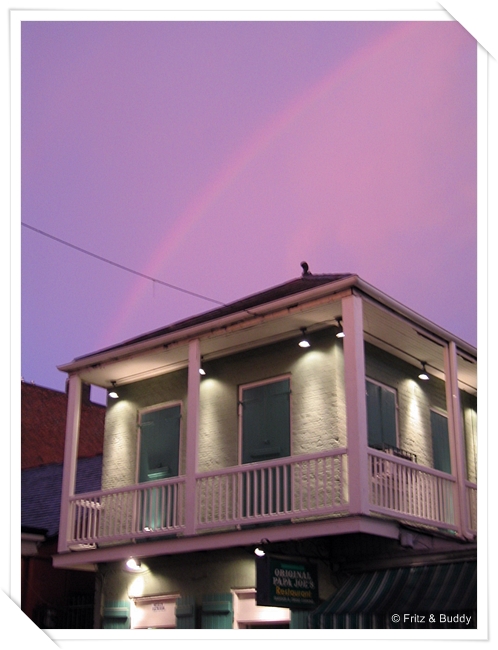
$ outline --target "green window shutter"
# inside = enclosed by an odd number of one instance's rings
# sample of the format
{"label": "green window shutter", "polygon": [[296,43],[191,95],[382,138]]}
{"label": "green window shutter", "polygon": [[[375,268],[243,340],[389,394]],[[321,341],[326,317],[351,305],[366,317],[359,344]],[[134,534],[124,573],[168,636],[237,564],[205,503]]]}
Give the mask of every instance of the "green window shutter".
{"label": "green window shutter", "polygon": [[394,391],[374,383],[367,380],[366,385],[367,412],[368,442],[369,446],[375,448],[382,448],[383,445],[388,445],[393,447],[397,446],[396,431],[396,396]]}
{"label": "green window shutter", "polygon": [[193,597],[187,596],[188,597],[178,598],[176,605],[176,611],[177,629],[195,629],[195,601]]}
{"label": "green window shutter", "polygon": [[[290,380],[288,378],[243,389],[242,397],[242,464],[261,462],[290,456]],[[259,515],[280,512],[290,509],[291,496],[289,467],[276,468],[258,470],[247,477],[243,476],[243,516]],[[270,494],[270,485],[273,486]]]}
{"label": "green window shutter", "polygon": [[224,594],[218,594],[204,595],[202,603],[202,629],[233,629],[233,597],[231,593]]}
{"label": "green window shutter", "polygon": [[431,420],[433,458],[434,468],[451,474],[451,462],[448,429],[448,422],[447,417],[432,410],[430,414]]}
{"label": "green window shutter", "polygon": [[291,615],[290,626],[289,624],[290,629],[309,629],[309,619],[310,611],[300,610],[291,610]]}
{"label": "green window shutter", "polygon": [[109,600],[105,602],[102,620],[102,629],[130,629],[130,605],[129,601],[115,601]]}
{"label": "green window shutter", "polygon": [[394,392],[385,388],[382,388],[382,396],[381,400],[382,414],[383,443],[393,447],[397,447],[396,430],[396,396]]}
{"label": "green window shutter", "polygon": [[248,388],[243,391],[242,406],[242,427],[243,431],[242,450],[242,463],[249,463],[289,456],[290,452],[290,379],[285,379]]}
{"label": "green window shutter", "polygon": [[368,443],[370,447],[379,448],[382,446],[382,424],[380,398],[380,386],[368,381],[366,383],[367,407]]}

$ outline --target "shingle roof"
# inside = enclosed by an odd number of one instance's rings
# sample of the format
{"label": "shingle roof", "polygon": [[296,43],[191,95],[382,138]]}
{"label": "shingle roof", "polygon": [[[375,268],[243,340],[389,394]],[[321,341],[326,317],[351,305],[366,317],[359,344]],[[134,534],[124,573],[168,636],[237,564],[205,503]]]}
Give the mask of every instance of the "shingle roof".
{"label": "shingle roof", "polygon": [[[58,534],[62,486],[62,464],[58,463],[22,470],[21,475],[21,526],[46,529],[48,537]],[[91,458],[79,458],[77,466],[76,493],[82,493],[90,491],[97,491],[101,489],[102,464],[102,455]]]}
{"label": "shingle roof", "polygon": [[[131,345],[176,332],[226,316],[251,309],[322,285],[335,282],[353,276],[349,273],[343,274],[318,274],[305,273],[300,277],[214,309],[139,336],[116,345],[100,350],[93,354],[98,354],[114,350],[124,346]],[[74,360],[78,361],[90,355],[85,355]]]}

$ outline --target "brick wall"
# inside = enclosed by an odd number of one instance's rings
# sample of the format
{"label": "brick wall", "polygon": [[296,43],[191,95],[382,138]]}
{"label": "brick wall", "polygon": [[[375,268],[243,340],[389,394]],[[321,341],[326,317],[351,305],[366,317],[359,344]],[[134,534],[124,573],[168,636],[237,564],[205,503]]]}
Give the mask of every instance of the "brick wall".
{"label": "brick wall", "polygon": [[[23,382],[21,386],[21,464],[22,470],[48,464],[63,463],[67,411],[67,394],[47,388]],[[89,398],[88,387],[83,400],[81,414],[81,427],[79,443],[79,457],[92,457],[102,453],[103,445],[105,410],[104,406],[90,402]]]}

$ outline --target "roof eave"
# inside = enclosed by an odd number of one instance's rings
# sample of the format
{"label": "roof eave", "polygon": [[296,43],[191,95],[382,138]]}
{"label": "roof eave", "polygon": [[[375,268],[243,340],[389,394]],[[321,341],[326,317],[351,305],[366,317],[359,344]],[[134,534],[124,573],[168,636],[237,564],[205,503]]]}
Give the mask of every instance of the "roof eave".
{"label": "roof eave", "polygon": [[477,350],[475,347],[463,340],[402,304],[363,280],[359,276],[355,276],[356,280],[355,284],[358,289],[373,299],[416,324],[423,329],[431,333],[445,342],[453,341],[460,350],[477,359]]}
{"label": "roof eave", "polygon": [[252,307],[248,310],[241,310],[218,318],[210,319],[195,325],[156,336],[134,343],[132,341],[76,359],[69,363],[57,367],[60,371],[70,374],[77,373],[96,365],[131,357],[156,348],[189,341],[211,333],[215,330],[237,324],[249,323],[253,320],[295,305],[313,301],[328,295],[332,295],[348,290],[355,289],[379,304],[410,321],[444,342],[453,341],[459,349],[474,358],[478,358],[476,348],[402,304],[363,280],[357,275],[353,274],[340,279]]}
{"label": "roof eave", "polygon": [[351,275],[346,278],[322,285],[250,308],[250,312],[243,310],[199,324],[135,343],[126,343],[109,349],[76,359],[69,363],[57,367],[60,371],[72,374],[95,365],[117,360],[123,357],[129,357],[160,346],[192,340],[217,329],[245,321],[249,322],[254,319],[284,309],[289,306],[311,301],[329,294],[332,295],[353,287],[357,284],[359,278],[355,275]]}

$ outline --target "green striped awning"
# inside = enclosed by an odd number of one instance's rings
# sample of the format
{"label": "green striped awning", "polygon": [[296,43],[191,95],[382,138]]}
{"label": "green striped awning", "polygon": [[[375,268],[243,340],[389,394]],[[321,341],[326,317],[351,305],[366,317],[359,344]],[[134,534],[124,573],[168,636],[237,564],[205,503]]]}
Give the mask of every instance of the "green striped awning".
{"label": "green striped awning", "polygon": [[[369,572],[352,576],[348,580],[335,594],[310,614],[310,628],[372,628],[403,627],[398,624],[393,624],[392,614],[401,614],[401,625],[404,619],[403,614],[427,614],[444,614],[475,613],[477,609],[477,561],[472,561],[399,568]],[[472,625],[466,627],[476,627],[476,616]],[[406,627],[414,627],[411,620]]]}

